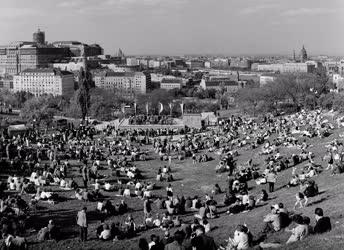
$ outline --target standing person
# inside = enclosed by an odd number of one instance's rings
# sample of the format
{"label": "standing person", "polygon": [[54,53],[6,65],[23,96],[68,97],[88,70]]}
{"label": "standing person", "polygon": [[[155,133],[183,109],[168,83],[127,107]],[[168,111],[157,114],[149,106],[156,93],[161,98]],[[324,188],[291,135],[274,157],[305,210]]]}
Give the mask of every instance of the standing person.
{"label": "standing person", "polygon": [[87,190],[87,183],[89,179],[89,170],[87,166],[86,162],[84,162],[84,166],[82,168],[82,175],[84,186]]}
{"label": "standing person", "polygon": [[277,177],[276,172],[275,174],[274,170],[271,170],[267,173],[266,178],[267,182],[269,186],[269,191],[270,193],[274,192],[274,187]]}
{"label": "standing person", "polygon": [[168,157],[168,163],[170,167],[172,164],[172,156],[170,154]]}
{"label": "standing person", "polygon": [[144,218],[147,218],[149,215],[152,209],[151,208],[151,202],[149,198],[145,198],[144,203]]}
{"label": "standing person", "polygon": [[80,229],[80,240],[83,241],[87,241],[87,226],[88,228],[87,219],[87,215],[86,213],[87,209],[86,207],[82,207],[84,208],[78,212],[77,217],[77,223]]}
{"label": "standing person", "polygon": [[203,226],[199,225],[200,226],[196,226],[195,231],[196,235],[191,241],[192,247],[196,250],[217,250],[217,247],[213,238],[209,236],[205,235],[205,230]]}
{"label": "standing person", "polygon": [[192,153],[192,162],[194,166],[197,162],[196,159],[196,155],[193,151]]}

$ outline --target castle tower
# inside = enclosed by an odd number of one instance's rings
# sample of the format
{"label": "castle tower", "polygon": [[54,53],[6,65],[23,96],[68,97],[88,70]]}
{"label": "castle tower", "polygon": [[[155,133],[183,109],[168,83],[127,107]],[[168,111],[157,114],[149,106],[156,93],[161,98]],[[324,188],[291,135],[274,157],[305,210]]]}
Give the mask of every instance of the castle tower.
{"label": "castle tower", "polygon": [[37,31],[33,33],[33,42],[34,42],[38,44],[45,44],[45,32],[40,30],[39,28]]}

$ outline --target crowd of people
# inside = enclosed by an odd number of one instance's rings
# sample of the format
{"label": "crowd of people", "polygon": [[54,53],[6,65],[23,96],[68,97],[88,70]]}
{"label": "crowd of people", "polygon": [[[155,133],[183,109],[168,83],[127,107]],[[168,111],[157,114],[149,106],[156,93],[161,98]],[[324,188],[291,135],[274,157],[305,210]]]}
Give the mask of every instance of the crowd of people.
{"label": "crowd of people", "polygon": [[[331,230],[331,222],[320,207],[315,209],[315,226],[311,226],[311,218],[295,212],[309,205],[309,200],[320,193],[315,177],[327,170],[334,174],[341,173],[343,164],[343,145],[338,139],[326,146],[326,153],[323,160],[327,166],[316,160],[309,138],[317,137],[321,138],[328,137],[335,127],[321,115],[320,111],[307,112],[303,111],[292,115],[277,117],[266,115],[260,120],[235,116],[220,121],[217,127],[209,129],[185,129],[181,130],[165,129],[145,129],[119,130],[109,127],[100,132],[95,130],[93,126],[69,126],[50,133],[32,129],[23,134],[13,136],[3,131],[0,145],[1,167],[6,176],[1,185],[1,215],[2,237],[6,246],[14,245],[26,248],[25,236],[28,235],[26,221],[37,208],[37,204],[44,202],[55,204],[61,201],[60,192],[74,192],[69,198],[96,205],[96,212],[99,223],[96,232],[96,238],[102,241],[119,241],[123,239],[130,239],[154,229],[162,229],[164,237],[152,233],[149,239],[139,238],[138,249],[194,249],[198,250],[227,249],[246,249],[250,247],[277,248],[283,243],[269,242],[269,235],[284,229],[291,234],[286,244],[301,240],[313,233],[323,233]],[[227,177],[225,188],[214,181],[212,190],[202,196],[185,196],[174,191],[174,162],[190,161],[192,167],[211,161],[218,161],[214,173],[223,174]],[[260,232],[253,234],[249,225],[237,225],[231,237],[225,242],[217,242],[207,234],[213,230],[212,220],[222,216],[234,216],[240,213],[251,213],[259,206],[271,205],[271,212],[262,220],[263,225]],[[279,180],[288,168],[292,171],[292,177],[284,188],[300,187],[295,194],[294,210],[288,211],[282,203],[270,204],[270,196],[281,186]],[[37,231],[37,241],[60,240],[63,225],[59,225],[57,220],[51,218],[46,226]],[[84,242],[89,239],[88,224],[88,206],[84,206],[76,215],[76,224],[79,228],[80,241]],[[155,178],[147,180],[138,161],[147,161],[150,157],[156,159],[160,166],[157,170]],[[130,124],[165,124],[163,117],[136,116],[130,120]],[[137,220],[131,214],[135,209],[128,206],[125,199],[138,199],[142,204],[142,219]],[[238,160],[238,156],[248,150],[256,150],[263,163],[253,157],[244,163]],[[118,198],[117,200],[105,197],[107,192]],[[123,222],[112,219],[116,217],[126,218]],[[162,193],[156,186],[162,186],[166,193]],[[258,193],[252,193],[252,184]],[[293,153],[285,153],[288,149],[293,149]],[[226,213],[220,213],[219,208],[224,209]],[[290,230],[290,225],[296,226]]]}
{"label": "crowd of people", "polygon": [[173,118],[169,117],[170,116],[144,115],[136,115],[129,118],[129,124],[134,125],[150,125],[154,124],[165,125],[173,125]]}

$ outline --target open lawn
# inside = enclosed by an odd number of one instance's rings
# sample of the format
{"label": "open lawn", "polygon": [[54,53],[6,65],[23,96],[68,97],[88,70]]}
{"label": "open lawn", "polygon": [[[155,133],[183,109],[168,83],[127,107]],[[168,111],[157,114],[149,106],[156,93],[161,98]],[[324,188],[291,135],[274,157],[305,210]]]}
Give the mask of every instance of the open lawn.
{"label": "open lawn", "polygon": [[[83,202],[70,198],[75,192],[61,190],[57,192],[63,201],[53,205],[40,201],[39,206],[32,216],[29,226],[37,230],[46,225],[49,219],[54,219],[61,228],[64,239],[58,242],[52,242],[36,243],[35,232],[29,238],[30,249],[138,249],[137,245],[139,237],[148,237],[153,233],[163,236],[163,232],[160,228],[141,233],[133,239],[116,241],[102,242],[96,239],[95,230],[100,222],[95,219],[96,202]],[[325,171],[318,176],[314,178],[319,187],[320,194],[310,199],[308,207],[295,211],[311,218],[311,224],[314,225],[314,209],[319,206],[323,208],[326,216],[330,216],[333,228],[332,232],[322,235],[310,236],[302,242],[286,246],[282,249],[344,249],[344,243],[344,191],[344,175],[330,176],[330,171]],[[216,195],[215,198],[220,206],[219,210],[220,214],[218,218],[209,220],[214,229],[210,233],[217,243],[222,243],[230,236],[232,237],[236,225],[246,223],[254,236],[259,232],[263,224],[263,218],[270,210],[270,205],[276,203],[283,202],[288,210],[292,210],[295,200],[295,195],[299,187],[289,188],[285,187],[291,177],[291,168],[279,173],[275,192],[271,194],[269,202],[256,208],[252,211],[235,215],[229,215],[225,213],[227,207],[222,207],[223,194]],[[173,160],[172,171],[175,181],[171,183],[175,194],[187,196],[197,195],[203,198],[206,193],[210,193],[215,183],[219,184],[224,191],[227,173],[219,174],[215,173],[215,167],[218,162],[219,156],[207,153],[216,159],[206,163],[192,164],[192,160],[188,159],[183,161]],[[340,139],[338,135],[344,130],[337,130],[330,137],[322,139],[318,138],[306,139],[313,146],[308,149],[315,154],[315,161],[325,166],[325,162],[321,160],[325,153],[325,145],[336,138]],[[151,156],[153,160],[142,162],[135,162],[147,181],[154,181],[158,168],[168,162],[161,162],[149,146]],[[89,241],[81,244],[78,240],[78,229],[76,225],[76,214],[83,206],[87,206],[89,217]],[[143,199],[133,198],[124,198],[129,207],[136,223],[141,225],[143,218]],[[260,149],[251,150],[243,148],[239,150],[238,164],[242,164],[251,158],[262,168],[264,158],[258,154]],[[268,242],[277,241],[284,243],[291,234],[283,231],[268,237]],[[248,183],[251,195],[257,195],[264,186],[257,186],[253,180]],[[157,183],[157,188],[152,194],[166,195],[165,187],[168,183]],[[75,165],[69,174],[78,176],[77,181],[81,186],[81,181],[77,162],[70,162]],[[102,193],[114,203],[121,201],[122,197],[116,197],[113,193],[104,192]],[[121,216],[115,216],[107,218],[107,222],[118,221],[124,221],[127,215]],[[185,222],[192,222],[194,213],[189,213],[180,217]],[[281,154],[290,154],[296,149],[290,148],[281,148]],[[101,170],[100,174],[109,175],[109,170]],[[153,203],[153,214],[164,211],[158,211]],[[304,164],[298,164],[299,172]],[[24,195],[27,200],[30,196]]]}

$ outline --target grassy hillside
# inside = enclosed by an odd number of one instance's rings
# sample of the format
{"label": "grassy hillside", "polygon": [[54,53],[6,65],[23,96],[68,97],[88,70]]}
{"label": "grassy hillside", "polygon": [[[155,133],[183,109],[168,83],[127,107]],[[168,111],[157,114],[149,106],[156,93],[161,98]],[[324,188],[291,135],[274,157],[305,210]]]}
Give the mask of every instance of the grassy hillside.
{"label": "grassy hillside", "polygon": [[[65,198],[65,201],[52,205],[40,202],[40,207],[36,212],[30,225],[37,230],[46,224],[49,219],[54,219],[61,227],[65,239],[59,242],[53,242],[35,243],[34,233],[28,240],[32,243],[29,248],[36,249],[118,249],[137,249],[137,242],[140,237],[148,237],[153,233],[163,236],[163,231],[159,229],[150,230],[139,235],[133,239],[114,242],[101,242],[95,239],[95,229],[100,223],[94,220],[96,203],[73,200],[69,198],[74,192],[59,191],[59,195]],[[343,249],[344,243],[343,229],[344,181],[344,175],[330,176],[330,171],[325,171],[318,176],[314,178],[319,187],[320,195],[310,199],[308,207],[294,211],[311,217],[311,224],[314,225],[314,209],[319,206],[323,208],[325,215],[330,216],[333,227],[332,232],[322,235],[310,236],[302,242],[283,247],[287,249]],[[291,168],[279,173],[275,192],[271,194],[269,203],[260,206],[249,212],[235,215],[226,215],[226,207],[219,208],[220,216],[215,219],[211,219],[210,223],[214,229],[209,234],[215,238],[217,243],[222,243],[230,236],[232,237],[236,225],[246,223],[254,235],[258,233],[263,224],[263,218],[270,210],[270,205],[276,203],[283,202],[288,210],[292,210],[295,201],[295,197],[298,187],[288,189],[285,186],[291,177]],[[174,160],[172,167],[173,174],[176,180],[172,184],[175,194],[190,196],[198,195],[203,198],[206,193],[210,193],[215,183],[218,183],[224,190],[227,174],[215,174],[215,166],[218,162],[218,156],[212,154],[215,160],[202,164],[192,165],[191,158],[184,161]],[[77,236],[78,230],[75,220],[77,211],[86,205],[90,214],[89,241],[85,243],[79,243]],[[321,160],[325,152],[325,145],[336,138],[342,131],[338,130],[329,137],[324,139],[316,138],[307,140],[312,146],[308,149],[315,154],[315,161],[325,166],[325,162]],[[144,162],[137,162],[137,166],[142,170],[146,180],[154,181],[156,173],[159,167],[165,165],[157,157],[153,151],[149,154],[156,159]],[[263,158],[258,153],[260,149],[253,150],[244,148],[239,150],[238,164],[244,163],[250,158],[262,168]],[[131,210],[136,223],[142,223],[143,213],[143,200],[136,198],[124,198]],[[282,231],[268,238],[268,242],[275,241],[284,243],[289,238],[290,233]],[[264,186],[256,186],[255,181],[249,181],[250,194],[257,195],[262,188],[268,189]],[[158,188],[153,194],[165,194],[166,183],[158,183]],[[121,198],[115,196],[111,193],[103,192],[106,197],[111,199],[112,203],[119,202]],[[127,215],[122,216],[115,216],[108,218],[106,222],[123,221]],[[281,154],[290,154],[298,150],[291,148],[281,148]],[[191,222],[193,218],[193,212],[181,217],[184,222]],[[214,197],[218,203],[222,203],[223,193]],[[78,176],[78,169],[76,165],[70,174]],[[153,203],[153,214],[164,211],[158,211]],[[299,164],[298,171],[302,168],[304,164]],[[101,174],[110,174],[105,169]]]}

